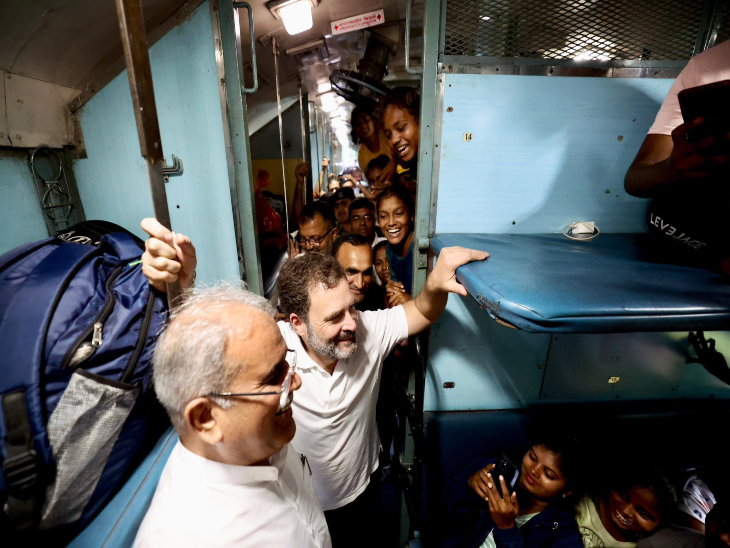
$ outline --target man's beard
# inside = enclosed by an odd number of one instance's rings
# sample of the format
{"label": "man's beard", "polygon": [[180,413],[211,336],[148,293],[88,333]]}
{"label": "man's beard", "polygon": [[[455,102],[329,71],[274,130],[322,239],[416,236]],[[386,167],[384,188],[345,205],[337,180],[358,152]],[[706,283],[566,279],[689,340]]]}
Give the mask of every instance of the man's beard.
{"label": "man's beard", "polygon": [[[332,359],[345,360],[351,357],[357,349],[356,336],[355,331],[343,331],[336,338],[329,340],[325,339],[319,336],[308,321],[305,322],[308,333],[308,337],[305,342],[316,353],[325,358]],[[347,339],[351,339],[344,349],[340,347],[336,342]]]}

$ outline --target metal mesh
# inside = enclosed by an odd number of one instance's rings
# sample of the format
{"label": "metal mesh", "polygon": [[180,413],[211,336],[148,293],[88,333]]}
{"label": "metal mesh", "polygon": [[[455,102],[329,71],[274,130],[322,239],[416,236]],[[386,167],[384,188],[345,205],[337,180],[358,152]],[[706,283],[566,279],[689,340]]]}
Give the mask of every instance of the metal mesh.
{"label": "metal mesh", "polygon": [[445,55],[588,60],[686,60],[692,56],[703,14],[703,0],[449,0],[447,4],[445,42]]}
{"label": "metal mesh", "polygon": [[75,521],[80,518],[95,489],[116,440],[136,400],[137,391],[135,387],[93,376],[78,369],[72,376],[68,386],[51,416],[47,425],[48,435],[56,464],[56,475],[54,483],[47,488],[46,499],[42,514],[41,528],[49,528]]}

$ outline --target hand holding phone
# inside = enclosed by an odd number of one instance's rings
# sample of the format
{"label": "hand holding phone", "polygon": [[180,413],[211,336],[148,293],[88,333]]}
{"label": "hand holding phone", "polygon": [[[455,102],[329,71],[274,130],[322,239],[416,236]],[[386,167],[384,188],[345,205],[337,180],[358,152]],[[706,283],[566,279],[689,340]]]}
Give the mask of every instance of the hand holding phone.
{"label": "hand holding phone", "polygon": [[730,79],[701,86],[685,89],[679,92],[678,98],[684,122],[678,129],[681,137],[694,148],[697,153],[706,158],[711,158],[730,154],[730,143],[727,138],[730,131]]}
{"label": "hand holding phone", "polygon": [[518,470],[515,464],[503,453],[491,473],[494,485],[501,498],[505,495],[502,492],[501,483],[499,479],[501,475],[504,479],[505,483],[511,491],[513,487],[518,474]]}

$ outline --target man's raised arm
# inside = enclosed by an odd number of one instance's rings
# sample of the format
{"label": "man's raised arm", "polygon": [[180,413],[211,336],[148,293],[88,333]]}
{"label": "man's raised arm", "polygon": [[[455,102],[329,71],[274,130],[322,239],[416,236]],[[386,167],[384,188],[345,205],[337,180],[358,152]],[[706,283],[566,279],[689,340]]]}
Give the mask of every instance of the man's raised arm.
{"label": "man's raised arm", "polygon": [[433,270],[427,279],[424,287],[417,297],[403,305],[407,318],[409,335],[415,335],[428,327],[437,320],[445,308],[448,298],[448,293],[455,293],[463,296],[467,296],[467,291],[456,279],[456,271],[459,267],[471,262],[485,260],[490,255],[486,252],[460,247],[450,247],[442,250]]}

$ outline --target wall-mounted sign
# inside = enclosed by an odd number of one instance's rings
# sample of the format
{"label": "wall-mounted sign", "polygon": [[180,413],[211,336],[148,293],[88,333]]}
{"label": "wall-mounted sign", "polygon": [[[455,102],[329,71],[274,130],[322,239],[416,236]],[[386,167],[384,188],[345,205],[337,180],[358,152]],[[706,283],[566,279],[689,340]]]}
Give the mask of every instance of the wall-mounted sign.
{"label": "wall-mounted sign", "polygon": [[335,35],[349,32],[381,24],[385,22],[384,13],[384,9],[379,9],[371,12],[331,22],[332,35]]}

